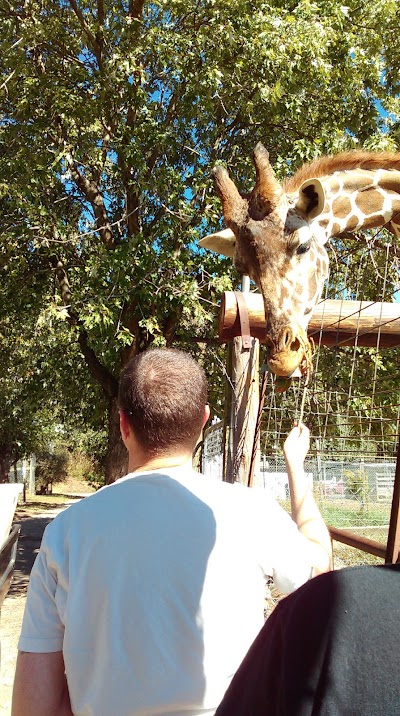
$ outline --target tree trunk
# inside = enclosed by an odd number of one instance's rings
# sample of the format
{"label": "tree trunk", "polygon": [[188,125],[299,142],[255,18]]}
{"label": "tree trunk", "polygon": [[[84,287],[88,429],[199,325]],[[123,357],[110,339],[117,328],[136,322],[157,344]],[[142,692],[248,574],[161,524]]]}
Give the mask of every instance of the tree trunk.
{"label": "tree trunk", "polygon": [[114,397],[109,400],[108,413],[108,443],[106,461],[106,484],[112,483],[119,478],[127,474],[128,468],[128,454],[120,436],[119,419],[119,414],[118,410],[117,399]]}
{"label": "tree trunk", "polygon": [[4,445],[0,445],[0,483],[9,483],[9,473],[12,463],[12,451],[9,445]]}

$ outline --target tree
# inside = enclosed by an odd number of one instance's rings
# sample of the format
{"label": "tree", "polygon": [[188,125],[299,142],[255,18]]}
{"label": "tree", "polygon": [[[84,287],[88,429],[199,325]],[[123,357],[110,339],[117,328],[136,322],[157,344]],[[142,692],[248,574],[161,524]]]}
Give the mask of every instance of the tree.
{"label": "tree", "polygon": [[[97,0],[27,0],[16,4],[3,0],[1,7],[1,141],[0,180],[3,225],[0,260],[16,292],[39,309],[52,306],[52,320],[70,329],[93,379],[100,385],[108,406],[109,424],[107,478],[110,482],[122,473],[126,458],[118,438],[116,395],[118,372],[130,357],[152,345],[187,345],[208,367],[210,359],[205,349],[211,333],[218,295],[236,279],[229,262],[196,249],[196,239],[218,225],[221,213],[208,175],[215,160],[227,161],[246,186],[252,173],[250,153],[259,138],[267,144],[278,174],[285,175],[300,161],[324,152],[366,143],[371,146],[394,145],[398,134],[396,69],[400,58],[392,37],[399,10],[392,0],[343,6],[338,1],[295,4],[221,0],[160,0],[157,4],[138,0]],[[383,118],[379,105],[392,114]],[[6,315],[11,306],[2,304]]]}
{"label": "tree", "polygon": [[37,456],[37,460],[35,474],[35,486],[37,494],[52,494],[53,484],[63,481],[68,477],[68,464],[69,460],[68,451],[57,449],[52,451],[48,451],[41,453]]}
{"label": "tree", "polygon": [[[17,316],[10,311],[17,308],[17,302],[14,298],[14,305],[9,303],[10,315],[0,316],[0,363],[1,367],[0,398],[0,482],[7,481],[10,467],[23,457],[31,453],[40,453],[48,451],[49,443],[54,442],[57,430],[61,429],[72,445],[84,451],[89,448],[88,440],[98,444],[104,427],[105,406],[99,388],[87,372],[85,364],[76,344],[66,326],[56,324],[57,330],[52,330],[52,305],[36,319],[33,308],[21,305]],[[2,287],[3,296],[7,285],[7,281]],[[101,451],[97,445],[97,455]]]}

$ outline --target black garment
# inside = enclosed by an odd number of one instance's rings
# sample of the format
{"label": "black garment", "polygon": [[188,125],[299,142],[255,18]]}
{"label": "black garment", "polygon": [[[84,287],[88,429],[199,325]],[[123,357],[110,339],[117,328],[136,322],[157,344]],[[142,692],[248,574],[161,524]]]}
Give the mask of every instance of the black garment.
{"label": "black garment", "polygon": [[400,716],[400,564],[394,565],[347,568],[316,577],[279,603],[248,652],[216,712],[217,716]]}

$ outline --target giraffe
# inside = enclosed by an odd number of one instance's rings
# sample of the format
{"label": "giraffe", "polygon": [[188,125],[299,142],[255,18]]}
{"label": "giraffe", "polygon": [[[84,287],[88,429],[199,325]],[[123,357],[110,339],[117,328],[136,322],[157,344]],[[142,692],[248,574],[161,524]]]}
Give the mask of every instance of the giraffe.
{"label": "giraffe", "polygon": [[258,286],[262,294],[265,308],[267,360],[270,370],[278,376],[289,376],[299,371],[303,374],[311,368],[311,346],[307,337],[307,327],[314,308],[319,300],[329,269],[329,262],[325,244],[332,237],[347,232],[385,226],[400,238],[400,153],[352,151],[318,159],[302,167],[281,185],[274,176],[267,151],[260,142],[252,153],[257,178],[250,194],[241,194],[223,166],[217,165],[213,171],[215,187],[221,201],[225,222],[229,228],[200,239],[200,245],[232,258],[239,272],[250,276]]}

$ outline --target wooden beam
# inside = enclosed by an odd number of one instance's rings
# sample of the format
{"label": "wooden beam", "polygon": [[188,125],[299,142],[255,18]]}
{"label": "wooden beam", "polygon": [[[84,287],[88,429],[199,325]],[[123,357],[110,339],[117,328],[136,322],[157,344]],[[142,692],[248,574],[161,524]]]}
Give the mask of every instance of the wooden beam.
{"label": "wooden beam", "polygon": [[[379,346],[385,348],[400,346],[400,303],[380,303],[368,301],[323,300],[317,305],[310,320],[308,331],[308,335],[313,337],[316,343],[327,346],[341,345],[345,346],[356,345],[366,347],[374,347]],[[225,292],[222,297],[219,316],[219,342],[227,342],[240,334],[240,324],[236,300],[234,292]],[[258,293],[243,293],[249,314],[251,336],[258,338],[261,342],[265,342],[265,314],[262,296]]]}
{"label": "wooden beam", "polygon": [[386,546],[378,542],[339,528],[328,526],[331,538],[367,553],[372,554],[385,560],[386,550]]}

